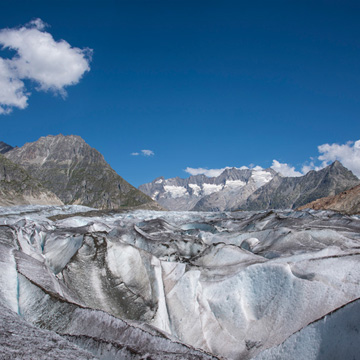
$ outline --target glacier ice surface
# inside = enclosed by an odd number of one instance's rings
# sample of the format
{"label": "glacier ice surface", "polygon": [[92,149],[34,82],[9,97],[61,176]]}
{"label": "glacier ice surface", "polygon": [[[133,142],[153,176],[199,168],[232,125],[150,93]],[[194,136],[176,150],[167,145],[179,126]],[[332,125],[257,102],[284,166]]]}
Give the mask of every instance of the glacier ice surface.
{"label": "glacier ice surface", "polygon": [[[231,359],[285,359],[288,353],[294,358],[329,359],[332,353],[324,348],[330,342],[340,348],[345,345],[350,356],[358,351],[358,327],[350,314],[357,311],[360,294],[360,217],[342,215],[329,211],[197,212],[165,212],[141,210],[85,216],[92,209],[76,206],[50,207],[42,206],[0,208],[0,303],[5,310],[26,327],[49,332],[50,336],[59,336],[73,351],[84,351],[83,358],[139,359],[147,354],[156,358],[173,359],[205,359],[219,357]],[[61,218],[49,219],[53,215],[67,215]]]}

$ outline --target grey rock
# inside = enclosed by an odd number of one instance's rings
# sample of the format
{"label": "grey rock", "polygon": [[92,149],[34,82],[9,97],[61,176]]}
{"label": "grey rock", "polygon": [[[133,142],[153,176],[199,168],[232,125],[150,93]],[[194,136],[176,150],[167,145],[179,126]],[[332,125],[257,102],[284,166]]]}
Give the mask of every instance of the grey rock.
{"label": "grey rock", "polygon": [[33,178],[22,168],[18,165],[12,162],[0,154],[0,206],[29,205],[33,205],[37,204],[42,205],[63,205],[62,201],[53,193],[47,189],[38,181]]}

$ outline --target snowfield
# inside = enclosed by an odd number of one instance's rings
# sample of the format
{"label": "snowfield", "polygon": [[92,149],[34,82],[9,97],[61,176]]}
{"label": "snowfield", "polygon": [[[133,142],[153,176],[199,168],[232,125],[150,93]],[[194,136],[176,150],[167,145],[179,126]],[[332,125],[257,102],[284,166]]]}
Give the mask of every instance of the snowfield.
{"label": "snowfield", "polygon": [[342,215],[327,211],[210,212],[162,212],[141,210],[118,213],[97,213],[88,208],[77,206],[26,206],[13,208],[0,208],[0,357],[6,359],[56,358],[77,359],[250,359],[356,359],[360,353],[360,217]]}

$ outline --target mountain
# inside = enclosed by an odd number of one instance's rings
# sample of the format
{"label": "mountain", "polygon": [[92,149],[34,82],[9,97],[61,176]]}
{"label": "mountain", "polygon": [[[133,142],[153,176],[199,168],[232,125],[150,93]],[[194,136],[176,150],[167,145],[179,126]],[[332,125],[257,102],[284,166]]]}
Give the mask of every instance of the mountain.
{"label": "mountain", "polygon": [[[236,209],[242,205],[252,193],[266,184],[277,174],[273,169],[270,168],[265,170],[245,170],[248,176],[244,178],[243,183],[225,179],[225,186],[219,191],[205,196],[198,201],[192,210],[199,211],[228,211],[234,209]],[[219,176],[227,175],[226,170]],[[244,171],[243,169],[238,171]]]}
{"label": "mountain", "polygon": [[132,186],[116,173],[97,150],[89,146],[81,137],[72,135],[68,136],[59,135],[55,136],[49,135],[31,143],[27,143],[20,148],[13,149],[5,154],[8,159],[22,166],[30,175],[38,180],[46,187],[56,194],[65,204],[79,204],[102,209],[111,209],[123,207],[142,206],[155,209],[160,207],[153,200]]}
{"label": "mountain", "polygon": [[325,168],[318,171],[309,171],[306,175],[299,177],[283,177],[279,175],[275,176],[272,180],[262,187],[257,190],[249,197],[244,205],[238,208],[242,210],[288,209],[294,209],[313,201],[322,197],[335,195],[360,183],[360,180],[350,171],[343,166],[339,161],[336,161]]}
{"label": "mountain", "polygon": [[191,176],[186,179],[176,178],[166,179],[159,177],[150,183],[142,185],[138,188],[151,197],[164,207],[171,210],[220,211],[280,209],[296,208],[324,196],[335,195],[360,183],[359,179],[339,162],[335,161],[334,163],[318,171],[311,171],[302,177],[284,177],[271,169],[245,169],[229,168],[223,171],[219,176],[210,178],[204,175]]}
{"label": "mountain", "polygon": [[[309,359],[313,360],[344,359],[358,359],[360,351],[360,251],[359,247],[360,217],[343,215],[328,211],[197,212],[143,211],[123,212],[111,217],[92,217],[83,206],[81,219],[78,214],[79,206],[70,205],[65,207],[38,207],[0,208],[0,359],[72,359],[131,360],[150,359],[173,360],[260,359],[264,360]],[[54,215],[70,215],[66,218],[52,220]]]}
{"label": "mountain", "polygon": [[302,206],[297,210],[301,210],[309,208],[316,210],[332,210],[340,212],[346,214],[350,215],[355,214],[360,214],[360,184],[348,190],[344,191],[339,194],[332,196],[321,198],[305,205]]}
{"label": "mountain", "polygon": [[13,147],[1,141],[0,142],[0,154],[4,154],[9,151],[13,149]]}
{"label": "mountain", "polygon": [[186,180],[178,177],[167,179],[160,177],[149,183],[140,186],[139,189],[151,197],[164,207],[170,210],[191,210],[214,211],[220,211],[235,207],[243,201],[245,201],[249,195],[272,179],[276,172],[271,169],[247,169],[227,168],[218,177],[208,177],[204,175],[189,176]]}
{"label": "mountain", "polygon": [[0,206],[9,206],[30,204],[55,205],[63,205],[62,201],[52,192],[42,186],[40,182],[32,178],[23,168],[4,157],[4,155],[0,154]]}

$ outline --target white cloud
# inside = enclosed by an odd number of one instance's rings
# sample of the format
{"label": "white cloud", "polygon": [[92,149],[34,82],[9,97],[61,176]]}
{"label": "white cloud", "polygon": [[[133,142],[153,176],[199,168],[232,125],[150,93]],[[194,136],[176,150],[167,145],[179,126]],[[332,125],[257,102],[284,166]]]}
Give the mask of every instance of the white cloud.
{"label": "white cloud", "polygon": [[301,170],[302,174],[306,174],[310,171],[313,170],[317,171],[322,169],[328,165],[324,164],[321,164],[318,166],[315,165],[314,160],[311,160],[310,163],[303,165]]}
{"label": "white cloud", "polygon": [[[295,170],[295,168],[291,167],[287,164],[278,162],[277,160],[273,160],[272,166],[271,166],[274,170],[278,172],[284,176],[291,177],[298,176],[302,176],[303,174]],[[226,167],[219,169],[192,168],[188,167],[184,171],[192,175],[196,175],[203,174],[209,177],[215,177],[220,175],[225,169],[230,169],[234,167]],[[257,171],[264,170],[264,168],[258,165],[250,164],[249,167],[245,166],[241,166],[240,168],[235,168],[240,170],[249,169],[255,170]]]}
{"label": "white cloud", "polygon": [[153,156],[156,154],[151,150],[142,150],[139,152],[134,152],[129,155],[136,156],[137,156],[141,155],[147,157]]}
{"label": "white cloud", "polygon": [[304,174],[300,172],[295,170],[295,167],[292,167],[286,163],[280,163],[279,161],[275,160],[274,159],[271,168],[282,175],[286,177],[296,177],[303,176]]}
{"label": "white cloud", "polygon": [[38,29],[39,30],[43,30],[47,27],[50,26],[44,22],[39,18],[36,19],[31,21],[26,25],[29,27],[34,27]]}
{"label": "white cloud", "polygon": [[12,72],[7,63],[7,62],[0,58],[0,114],[7,114],[11,112],[12,107],[17,107],[21,109],[26,108],[27,104],[27,95],[29,95],[25,93],[24,83],[20,80],[13,76]]}
{"label": "white cloud", "polygon": [[142,155],[145,156],[153,156],[154,154],[155,153],[151,150],[141,150]]}
{"label": "white cloud", "polygon": [[[191,175],[198,175],[203,174],[209,177],[216,177],[220,175],[224,170],[233,168],[235,167],[226,167],[218,169],[213,169],[199,168],[195,168],[187,167],[184,171],[190,174]],[[237,169],[243,170],[244,169],[250,169],[246,166],[243,166],[239,168],[235,168]]]}
{"label": "white cloud", "polygon": [[220,175],[226,168],[218,169],[213,169],[197,168],[193,168],[187,167],[184,171],[190,174],[191,175],[198,175],[203,174],[209,177],[215,177]]}
{"label": "white cloud", "polygon": [[339,144],[335,143],[331,144],[325,144],[318,146],[318,150],[320,154],[317,159],[321,161],[321,164],[317,165],[315,164],[315,160],[312,158],[309,164],[303,165],[302,169],[302,173],[305,174],[311,170],[320,170],[333,162],[337,160],[341,162],[346,168],[350,170],[358,177],[360,177],[360,140],[354,141],[350,141],[345,144]]}
{"label": "white cloud", "polygon": [[317,158],[322,161],[322,166],[325,166],[332,162],[336,160],[340,161],[344,166],[353,172],[356,176],[360,177],[360,139],[354,142],[350,141],[345,144],[341,145],[335,143],[333,144],[325,144],[318,146],[319,153],[322,154]]}
{"label": "white cloud", "polygon": [[[336,160],[340,161],[345,167],[353,172],[356,176],[360,178],[360,140],[354,141],[356,142],[350,141],[342,145],[334,143],[335,144],[324,144],[317,147],[320,154],[316,159],[312,157],[309,161],[305,162],[300,171],[297,170],[292,166],[286,163],[281,163],[274,159],[271,166],[275,171],[286,177],[297,177],[302,176],[312,170],[318,171],[329,165]],[[193,168],[187,167],[184,171],[192,175],[196,175],[203,174],[209,177],[214,177],[219,176],[225,169],[229,169],[233,167],[226,167],[219,169]],[[250,163],[249,167],[243,166],[236,169],[244,169],[263,170],[262,166],[256,166]]]}
{"label": "white cloud", "polygon": [[[360,177],[360,139],[354,142],[350,141],[345,144],[339,144],[335,143],[331,144],[324,144],[317,147],[320,154],[317,159],[311,158],[310,162],[306,163],[302,166],[301,172],[297,171],[292,167],[287,164],[282,164],[275,160],[273,162],[272,168],[285,176],[302,176],[312,170],[318,171],[329,165],[336,160],[340,161],[346,168],[350,170],[358,177]],[[316,163],[319,159],[321,163],[317,165]]]}
{"label": "white cloud", "polygon": [[0,58],[0,113],[10,113],[13,107],[24,109],[27,105],[27,100],[30,94],[26,92],[24,85],[23,80],[27,79],[33,81],[38,85],[37,90],[47,91],[49,90],[62,95],[66,95],[65,87],[77,84],[85,73],[90,70],[89,64],[91,55],[91,49],[81,49],[74,47],[64,40],[55,41],[50,33],[44,31],[46,24],[40,19],[36,19],[26,25],[19,28],[7,29],[0,30],[0,44],[5,48],[17,51],[11,59]]}

